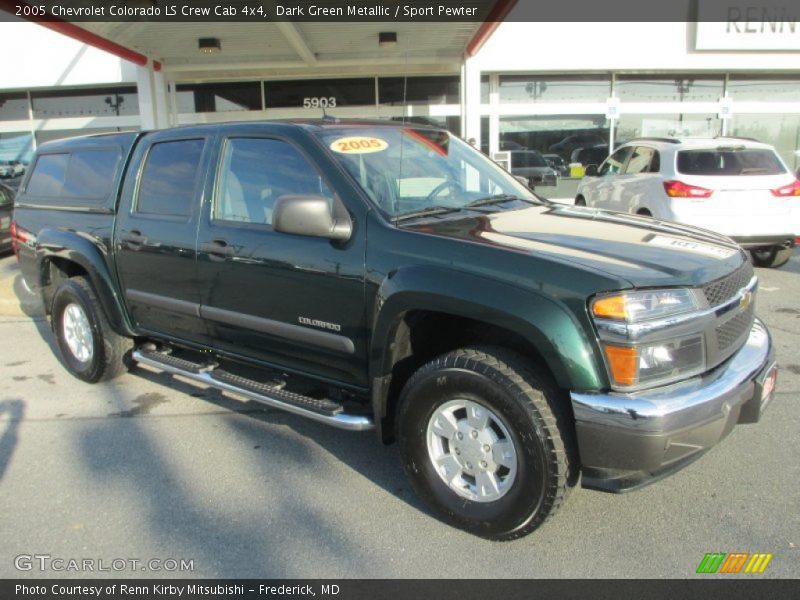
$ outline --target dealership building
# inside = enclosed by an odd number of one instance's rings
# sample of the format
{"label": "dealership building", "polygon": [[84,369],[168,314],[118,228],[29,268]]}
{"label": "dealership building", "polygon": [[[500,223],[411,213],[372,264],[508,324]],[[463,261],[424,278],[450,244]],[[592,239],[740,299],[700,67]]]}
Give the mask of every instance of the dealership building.
{"label": "dealership building", "polygon": [[800,31],[795,22],[773,17],[741,22],[569,23],[515,21],[513,2],[497,2],[503,10],[500,22],[228,22],[180,23],[114,22],[39,24],[23,20],[0,23],[0,51],[6,60],[0,83],[0,158],[27,159],[39,143],[61,137],[111,131],[159,128],[191,123],[323,116],[404,119],[440,124],[499,159],[509,150],[530,149],[561,156],[566,163],[599,162],[615,144],[639,136],[677,137],[730,135],[755,138],[774,145],[792,171],[800,167]]}

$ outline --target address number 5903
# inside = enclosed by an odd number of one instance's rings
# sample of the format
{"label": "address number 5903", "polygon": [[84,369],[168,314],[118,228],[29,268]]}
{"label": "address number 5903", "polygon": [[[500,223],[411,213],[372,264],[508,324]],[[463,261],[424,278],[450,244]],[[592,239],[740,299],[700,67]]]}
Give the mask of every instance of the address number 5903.
{"label": "address number 5903", "polygon": [[336,107],[336,97],[305,97],[303,100],[303,107],[307,109],[310,108],[332,108]]}

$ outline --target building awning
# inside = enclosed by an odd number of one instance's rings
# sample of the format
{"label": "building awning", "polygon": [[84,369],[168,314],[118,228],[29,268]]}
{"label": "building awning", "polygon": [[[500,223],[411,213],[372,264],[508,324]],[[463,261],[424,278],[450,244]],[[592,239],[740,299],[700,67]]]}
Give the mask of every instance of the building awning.
{"label": "building awning", "polygon": [[[29,19],[141,65],[148,64],[169,74],[169,79],[191,81],[233,79],[242,77],[343,76],[364,74],[457,73],[466,55],[474,54],[515,4],[517,0],[471,0],[470,4],[483,6],[483,13],[488,15],[485,21],[407,22],[265,21],[158,22],[154,21],[78,22]],[[204,53],[199,50],[200,39],[218,40],[218,52]],[[381,31],[395,34],[397,43],[379,44]],[[19,3],[0,0],[0,9]]]}

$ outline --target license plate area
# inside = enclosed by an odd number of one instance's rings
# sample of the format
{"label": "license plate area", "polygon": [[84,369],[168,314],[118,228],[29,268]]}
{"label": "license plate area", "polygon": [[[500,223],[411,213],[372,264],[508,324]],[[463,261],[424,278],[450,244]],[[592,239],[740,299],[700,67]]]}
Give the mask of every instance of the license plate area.
{"label": "license plate area", "polygon": [[755,423],[760,420],[768,405],[774,397],[776,388],[778,368],[776,363],[772,363],[760,373],[754,382],[754,390],[753,397],[742,406],[738,422],[741,423]]}
{"label": "license plate area", "polygon": [[773,364],[767,371],[763,379],[760,383],[760,412],[763,413],[768,403],[773,399],[775,391],[777,379],[777,365]]}

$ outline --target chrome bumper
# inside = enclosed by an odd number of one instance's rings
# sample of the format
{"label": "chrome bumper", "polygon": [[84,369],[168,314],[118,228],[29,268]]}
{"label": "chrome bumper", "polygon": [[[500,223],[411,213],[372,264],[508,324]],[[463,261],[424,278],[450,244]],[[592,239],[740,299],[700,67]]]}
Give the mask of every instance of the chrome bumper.
{"label": "chrome bumper", "polygon": [[763,381],[774,376],[775,365],[770,334],[762,322],[756,319],[745,344],[728,362],[706,375],[665,387],[627,394],[602,394],[572,393],[571,397],[583,474],[583,486],[608,491],[623,491],[641,486],[661,478],[684,466],[725,437],[738,422],[756,422],[773,394],[769,393],[762,399]]}

